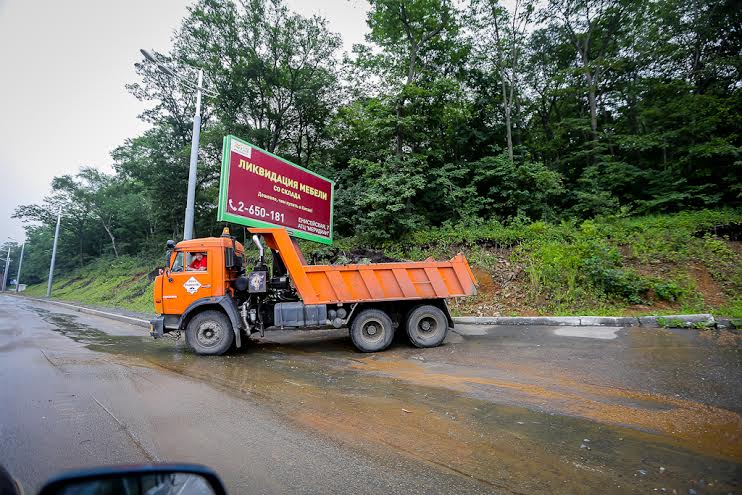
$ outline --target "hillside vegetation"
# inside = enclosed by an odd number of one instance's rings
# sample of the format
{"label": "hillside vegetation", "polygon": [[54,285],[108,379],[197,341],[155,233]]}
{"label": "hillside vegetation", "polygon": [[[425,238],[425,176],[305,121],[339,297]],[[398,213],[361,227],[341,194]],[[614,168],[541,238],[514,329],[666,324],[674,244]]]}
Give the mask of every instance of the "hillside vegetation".
{"label": "hillside vegetation", "polygon": [[[479,295],[452,303],[455,314],[493,315],[658,314],[705,312],[732,317],[742,317],[742,211],[721,210],[628,218],[604,218],[582,221],[567,221],[556,224],[540,222],[504,226],[496,222],[423,230],[405,237],[395,243],[387,242],[369,250],[370,243],[358,238],[343,238],[331,246],[303,243],[304,254],[315,263],[371,262],[378,259],[421,260],[430,256],[445,260],[460,251],[466,253],[480,284]],[[101,259],[57,279],[54,285],[54,297],[99,306],[114,306],[141,312],[152,312],[152,284],[147,276],[160,260],[120,257]],[[30,295],[44,295],[46,287],[41,284],[28,289]]]}
{"label": "hillside vegetation", "polygon": [[[136,312],[153,313],[153,284],[149,274],[157,263],[151,259],[141,259],[123,256],[118,258],[108,257],[101,258],[83,267],[55,278],[53,285],[53,298],[95,306],[118,308]],[[41,298],[46,295],[47,283],[41,283],[28,287],[24,294]]]}
{"label": "hillside vegetation", "polygon": [[[367,36],[350,51],[324,18],[297,14],[282,0],[193,0],[168,45],[152,57],[187,78],[202,68],[210,93],[203,98],[194,230],[198,236],[218,235],[224,225],[216,221],[224,136],[230,134],[335,181],[333,233],[348,248],[383,245],[391,256],[415,257],[464,249],[486,274],[510,269],[518,292],[500,310],[568,311],[572,308],[635,304],[698,304],[692,288],[715,273],[705,251],[728,246],[721,239],[694,237],[697,226],[669,226],[664,218],[705,218],[708,214],[673,217],[644,217],[742,206],[742,36],[742,11],[733,0],[693,1],[670,0],[538,1],[369,0],[366,9]],[[54,177],[44,200],[18,206],[13,215],[25,223],[24,282],[41,284],[47,275],[58,210],[62,211],[56,268],[67,277],[79,277],[95,259],[141,260],[183,234],[195,98],[188,81],[172,79],[144,58],[133,66],[128,90],[148,108],[141,116],[148,130],[124,140],[111,152],[112,174],[95,164]],[[12,251],[10,273],[15,273],[21,245],[6,245]],[[636,220],[604,220],[609,215],[642,217]],[[497,274],[492,284],[505,287]]]}

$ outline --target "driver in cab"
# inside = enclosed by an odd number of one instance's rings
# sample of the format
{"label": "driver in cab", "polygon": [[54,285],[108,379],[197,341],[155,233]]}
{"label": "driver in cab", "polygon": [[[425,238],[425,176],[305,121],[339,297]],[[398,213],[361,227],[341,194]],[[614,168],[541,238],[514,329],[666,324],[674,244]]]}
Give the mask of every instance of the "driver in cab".
{"label": "driver in cab", "polygon": [[194,258],[192,262],[188,266],[188,271],[205,271],[207,268],[207,257],[206,253],[200,252],[196,252],[198,253],[194,253]]}

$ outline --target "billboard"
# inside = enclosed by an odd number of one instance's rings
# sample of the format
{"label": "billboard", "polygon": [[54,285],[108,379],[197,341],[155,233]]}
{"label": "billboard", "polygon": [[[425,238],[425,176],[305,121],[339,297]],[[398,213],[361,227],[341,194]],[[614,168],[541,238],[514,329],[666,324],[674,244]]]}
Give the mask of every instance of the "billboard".
{"label": "billboard", "polygon": [[332,242],[333,189],[334,182],[231,135],[224,138],[224,142],[218,213],[218,220],[254,227],[285,227],[292,236],[327,244]]}

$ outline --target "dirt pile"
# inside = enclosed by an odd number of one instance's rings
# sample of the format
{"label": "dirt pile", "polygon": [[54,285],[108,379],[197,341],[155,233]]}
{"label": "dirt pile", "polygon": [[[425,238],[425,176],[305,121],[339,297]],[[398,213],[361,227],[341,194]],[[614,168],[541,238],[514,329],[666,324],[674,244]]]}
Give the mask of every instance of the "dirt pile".
{"label": "dirt pile", "polygon": [[350,250],[342,250],[338,248],[332,248],[321,252],[313,253],[310,257],[310,264],[314,265],[321,264],[337,265],[354,264],[386,263],[390,262],[400,262],[406,260],[397,259],[387,256],[380,250],[364,248],[358,248]]}

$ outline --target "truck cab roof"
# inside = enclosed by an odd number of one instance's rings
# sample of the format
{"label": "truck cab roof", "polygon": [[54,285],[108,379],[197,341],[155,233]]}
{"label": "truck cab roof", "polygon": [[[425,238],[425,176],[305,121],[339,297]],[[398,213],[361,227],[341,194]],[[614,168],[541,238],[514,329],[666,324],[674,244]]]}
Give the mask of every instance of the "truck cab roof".
{"label": "truck cab roof", "polygon": [[[177,242],[175,249],[178,250],[186,250],[188,251],[218,247],[232,247],[232,238],[228,237],[208,237],[204,238],[199,238]],[[244,250],[243,245],[235,240],[234,245],[236,251],[241,252]]]}

